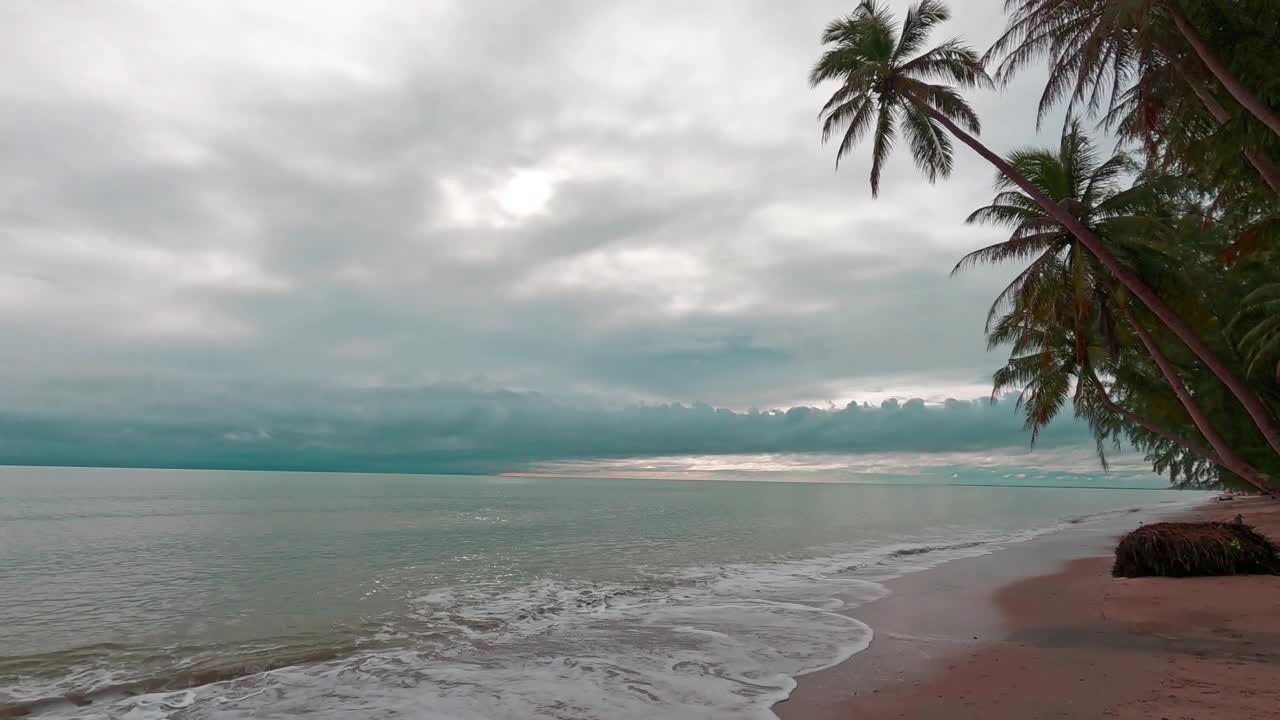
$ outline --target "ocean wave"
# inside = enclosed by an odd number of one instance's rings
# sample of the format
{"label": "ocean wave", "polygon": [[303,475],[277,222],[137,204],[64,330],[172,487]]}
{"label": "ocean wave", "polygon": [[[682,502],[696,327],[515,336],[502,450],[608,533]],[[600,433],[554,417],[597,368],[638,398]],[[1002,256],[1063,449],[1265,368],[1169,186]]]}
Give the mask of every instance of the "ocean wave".
{"label": "ocean wave", "polygon": [[[390,717],[402,715],[441,720],[567,720],[649,718],[712,720],[739,718],[773,719],[771,706],[789,696],[800,676],[841,663],[870,644],[873,630],[855,618],[857,607],[889,593],[882,582],[955,559],[979,555],[1068,526],[1129,512],[1124,510],[1067,519],[1050,527],[1011,533],[939,531],[911,542],[818,550],[813,557],[690,568],[662,573],[639,573],[634,581],[593,583],[550,578],[506,588],[496,578],[469,586],[439,588],[412,598],[404,612],[369,623],[352,642],[295,638],[264,641],[254,650],[102,647],[76,650],[77,656],[5,659],[0,678],[12,677],[17,666],[62,668],[56,682],[14,684],[0,700],[49,718],[118,718],[122,720],[198,720],[303,714],[313,718]],[[123,657],[149,652],[157,658],[182,657],[162,672],[128,674],[113,668]]]}

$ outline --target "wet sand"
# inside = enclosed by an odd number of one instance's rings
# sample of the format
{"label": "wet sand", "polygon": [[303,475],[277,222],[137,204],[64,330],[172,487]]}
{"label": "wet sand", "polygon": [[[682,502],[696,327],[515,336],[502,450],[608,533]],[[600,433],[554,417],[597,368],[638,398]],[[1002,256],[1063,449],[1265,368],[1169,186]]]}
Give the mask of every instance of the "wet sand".
{"label": "wet sand", "polygon": [[[853,611],[877,633],[871,648],[838,667],[802,678],[792,698],[774,709],[783,720],[875,720],[886,718],[966,720],[1117,719],[1220,720],[1280,718],[1280,576],[1172,579],[1111,579],[1110,554],[1116,535],[1137,525],[1138,517],[1055,534],[977,558],[957,561],[892,582],[893,595]],[[1211,503],[1185,519],[1231,520],[1237,513],[1269,537],[1280,541],[1280,502],[1261,498]]]}

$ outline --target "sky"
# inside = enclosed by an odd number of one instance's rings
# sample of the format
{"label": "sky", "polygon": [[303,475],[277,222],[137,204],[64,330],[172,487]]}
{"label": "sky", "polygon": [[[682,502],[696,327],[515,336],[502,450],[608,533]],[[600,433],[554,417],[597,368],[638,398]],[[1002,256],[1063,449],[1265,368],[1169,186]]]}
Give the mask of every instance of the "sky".
{"label": "sky", "polygon": [[[870,198],[866,147],[835,168],[833,147],[822,147],[816,113],[826,97],[806,84],[823,25],[856,4],[826,1],[479,2],[371,0],[11,1],[0,10],[0,237],[6,261],[0,269],[0,413],[11,426],[0,459],[44,457],[29,433],[67,445],[86,426],[151,428],[142,448],[164,445],[161,429],[201,425],[188,440],[279,437],[281,423],[402,422],[406,413],[429,425],[455,406],[502,408],[512,397],[589,413],[675,403],[733,409],[819,407],[922,398],[940,412],[943,400],[983,397],[1003,355],[987,352],[981,329],[987,306],[1016,268],[984,269],[949,279],[949,270],[964,252],[1001,239],[997,229],[964,226],[963,217],[990,198],[993,172],[960,146],[953,178],[931,187],[900,151],[888,167],[878,201]],[[1002,92],[973,92],[988,144],[1000,152],[1037,142],[1034,118],[1040,79],[1032,73]],[[952,0],[957,17],[937,36],[959,35],[984,50],[1002,25],[1001,0]],[[988,443],[1026,444],[1010,406],[1005,406]]]}

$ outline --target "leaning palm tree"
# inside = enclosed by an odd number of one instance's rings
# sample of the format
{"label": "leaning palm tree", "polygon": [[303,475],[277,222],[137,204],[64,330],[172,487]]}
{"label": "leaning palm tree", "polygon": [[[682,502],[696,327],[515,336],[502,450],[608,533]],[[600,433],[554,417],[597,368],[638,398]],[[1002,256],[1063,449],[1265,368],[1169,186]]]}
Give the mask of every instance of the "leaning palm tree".
{"label": "leaning palm tree", "polygon": [[[1145,364],[1127,352],[1094,344],[1104,334],[1100,328],[1090,328],[1084,333],[1061,321],[1062,317],[1078,317],[1073,308],[1057,313],[1059,322],[1052,321],[1017,297],[1007,312],[989,325],[987,336],[990,350],[1008,345],[1010,353],[1005,365],[993,375],[993,398],[1011,391],[1017,391],[1017,408],[1023,412],[1026,429],[1031,433],[1033,446],[1039,432],[1055,418],[1070,398],[1076,417],[1086,420],[1095,438],[1100,462],[1107,469],[1106,445],[1108,440],[1117,440],[1126,429],[1133,435],[1139,429],[1176,447],[1201,461],[1220,467],[1225,467],[1217,455],[1194,438],[1183,435],[1143,416],[1126,406],[1124,396],[1118,399],[1111,397],[1120,383],[1113,380],[1110,388],[1099,374],[1115,377],[1119,369],[1131,370]],[[1059,307],[1069,305],[1069,293],[1051,283],[1046,294],[1057,294]],[[1268,491],[1259,484],[1250,480],[1258,488]]]}
{"label": "leaning palm tree", "polygon": [[[1093,433],[1103,467],[1107,467],[1106,444],[1127,432],[1131,440],[1147,447],[1158,469],[1187,476],[1207,474],[1205,469],[1216,467],[1231,473],[1265,494],[1280,495],[1280,485],[1233,452],[1224,458],[1209,445],[1146,416],[1127,405],[1136,397],[1141,405],[1161,391],[1151,386],[1139,391],[1118,379],[1122,373],[1130,378],[1150,359],[1124,349],[1114,355],[1115,349],[1092,344],[1068,325],[1029,321],[1027,308],[1017,301],[1014,306],[994,323],[987,337],[990,347],[1011,346],[1008,362],[993,375],[993,396],[1012,390],[1018,391],[1018,404],[1034,442],[1037,433],[1059,414],[1070,398],[1076,416],[1085,420]],[[1190,392],[1161,353],[1156,375],[1164,387],[1174,387],[1178,405],[1186,409]],[[1179,423],[1206,421],[1194,404],[1197,415],[1187,414]],[[1220,433],[1211,438],[1221,444]],[[1066,292],[1060,302],[1070,302]],[[1124,394],[1118,398],[1113,396],[1118,390]],[[1095,329],[1093,341],[1101,334]],[[1110,376],[1110,386],[1102,376]]]}
{"label": "leaning palm tree", "polygon": [[[823,44],[830,46],[814,67],[809,80],[814,85],[837,79],[841,84],[821,111],[825,138],[844,130],[836,158],[846,155],[874,125],[872,179],[873,193],[878,191],[880,171],[896,139],[898,117],[903,119],[913,156],[930,180],[949,175],[951,167],[951,144],[942,131],[961,141],[995,166],[1049,216],[1066,228],[1108,271],[1164,324],[1230,389],[1274,450],[1280,454],[1280,426],[1260,399],[1191,327],[1067,208],[1055,202],[1006,161],[973,136],[981,128],[976,114],[956,89],[991,83],[974,51],[955,39],[915,56],[932,29],[949,18],[949,11],[940,0],[923,0],[910,8],[900,30],[895,27],[895,18],[875,0],[864,0],[853,14],[830,23],[823,35]],[[931,79],[950,81],[953,85],[933,83]]]}
{"label": "leaning palm tree", "polygon": [[[986,54],[984,61],[1002,55],[995,77],[1005,83],[1038,57],[1048,56],[1050,73],[1040,100],[1037,123],[1061,100],[1067,97],[1067,115],[1071,118],[1082,105],[1092,114],[1106,105],[1108,124],[1137,110],[1137,120],[1143,121],[1161,114],[1172,86],[1192,93],[1215,124],[1224,128],[1232,119],[1232,113],[1218,100],[1210,87],[1214,69],[1225,71],[1225,65],[1211,53],[1176,2],[1145,0],[1006,0],[1006,10],[1011,13],[1007,29]],[[1245,147],[1244,155],[1275,193],[1280,193],[1280,173],[1265,153],[1254,147]],[[1208,59],[1188,50],[1192,38]],[[1228,87],[1245,87],[1232,75]],[[1255,98],[1254,107],[1267,107]],[[1144,127],[1148,134],[1156,131],[1155,127]]]}
{"label": "leaning palm tree", "polygon": [[[1135,333],[1167,384],[1189,416],[1193,424],[1201,433],[1210,446],[1210,451],[1198,450],[1202,456],[1234,473],[1265,493],[1273,495],[1280,493],[1280,486],[1246,461],[1227,443],[1224,436],[1213,427],[1210,420],[1188,388],[1175,367],[1165,354],[1158,341],[1146,327],[1135,309],[1126,303],[1120,306],[1128,327]],[[1189,442],[1183,442],[1184,447],[1197,452]],[[1144,428],[1155,431],[1148,423],[1138,423]]]}
{"label": "leaning palm tree", "polygon": [[[988,333],[997,314],[1016,301],[1042,295],[1046,299],[1036,305],[1047,311],[1061,309],[1053,303],[1067,291],[1071,296],[1071,326],[1083,344],[1084,328],[1097,313],[1110,345],[1114,345],[1116,319],[1110,302],[1112,279],[1069,230],[1005,175],[998,173],[995,186],[997,193],[992,203],[973,212],[965,222],[1007,227],[1013,230],[1008,240],[966,254],[952,270],[953,275],[975,264],[1034,258],[1033,263],[999,294],[988,316]],[[1077,122],[1064,134],[1056,151],[1038,147],[1014,151],[1008,158],[1009,165],[1059,207],[1064,207],[1109,247],[1127,250],[1119,241],[1164,233],[1163,223],[1149,211],[1162,180],[1155,180],[1124,189],[1121,180],[1138,169],[1129,155],[1120,152],[1104,160]],[[1066,283],[1062,290],[1043,293],[1051,278]]]}
{"label": "leaning palm tree", "polygon": [[1050,62],[1050,75],[1041,99],[1040,118],[1060,98],[1069,96],[1072,107],[1082,103],[1096,111],[1109,93],[1113,104],[1123,92],[1126,82],[1143,73],[1157,53],[1173,56],[1188,54],[1249,112],[1280,136],[1280,114],[1251,92],[1211,48],[1177,0],[1006,0],[1005,9],[1010,16],[1005,33],[994,44],[986,56],[1003,55],[996,77],[1006,81],[1031,62],[1047,55]]}
{"label": "leaning palm tree", "polygon": [[[1236,474],[1264,492],[1275,492],[1269,479],[1232,450],[1196,402],[1158,344],[1138,321],[1115,287],[1112,277],[1068,230],[1004,175],[997,175],[995,200],[971,215],[967,221],[1011,228],[1009,239],[969,253],[955,266],[954,273],[976,264],[1028,259],[1030,263],[997,297],[989,313],[986,330],[989,346],[1011,345],[1010,361],[994,377],[995,393],[1020,386],[1019,403],[1034,441],[1040,429],[1059,413],[1074,384],[1076,414],[1089,420],[1099,441],[1099,454],[1103,459],[1102,439],[1115,431],[1115,414]],[[1077,123],[1063,137],[1058,150],[1028,149],[1013,152],[1007,162],[1060,207],[1064,207],[1118,253],[1127,254],[1164,230],[1161,219],[1151,212],[1160,191],[1161,179],[1123,188],[1122,179],[1136,167],[1123,152],[1104,161]],[[1193,424],[1210,445],[1206,447],[1142,417],[1113,401],[1097,372],[1121,355],[1120,333],[1136,333]]]}

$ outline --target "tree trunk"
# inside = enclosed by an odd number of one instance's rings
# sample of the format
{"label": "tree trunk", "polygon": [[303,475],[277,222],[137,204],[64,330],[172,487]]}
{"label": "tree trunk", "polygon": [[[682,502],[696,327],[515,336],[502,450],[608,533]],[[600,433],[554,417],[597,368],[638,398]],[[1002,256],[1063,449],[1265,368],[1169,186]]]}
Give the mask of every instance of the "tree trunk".
{"label": "tree trunk", "polygon": [[[1199,80],[1188,76],[1186,81],[1209,113],[1220,126],[1225,126],[1231,119],[1230,113]],[[1273,191],[1280,195],[1280,173],[1270,159],[1256,149],[1250,148],[1244,150],[1244,154],[1250,163]]]}
{"label": "tree trunk", "polygon": [[1213,449],[1218,458],[1217,463],[1267,494],[1275,494],[1277,490],[1269,479],[1233,452],[1225,440],[1213,427],[1190,393],[1172,365],[1146,329],[1127,306],[1123,312],[1171,388],[1197,428]]}
{"label": "tree trunk", "polygon": [[1087,369],[1088,378],[1096,389],[1096,395],[1107,408],[1134,424],[1172,443],[1181,447],[1202,459],[1217,465],[1222,465],[1222,461],[1212,450],[1189,438],[1184,437],[1174,432],[1156,424],[1117,404],[1109,395],[1106,388],[1091,367]]}
{"label": "tree trunk", "polygon": [[1270,159],[1257,150],[1252,148],[1243,151],[1246,157],[1273,191],[1280,195],[1280,173]]}
{"label": "tree trunk", "polygon": [[1213,118],[1220,126],[1225,125],[1232,119],[1230,113],[1198,79],[1186,75],[1187,83]]}
{"label": "tree trunk", "polygon": [[1233,75],[1223,61],[1215,55],[1182,11],[1177,5],[1177,0],[1170,0],[1167,4],[1170,16],[1178,30],[1210,72],[1221,82],[1224,88],[1245,108],[1278,135],[1280,135],[1280,116],[1252,93]]}
{"label": "tree trunk", "polygon": [[1121,264],[1100,239],[1074,216],[1052,200],[1002,158],[966,132],[910,90],[905,90],[910,99],[932,118],[947,128],[949,132],[991,163],[1042,207],[1048,215],[1056,220],[1081,241],[1108,271],[1182,341],[1230,391],[1242,405],[1270,446],[1280,455],[1280,427],[1264,403],[1192,329],[1189,325],[1136,274]]}

